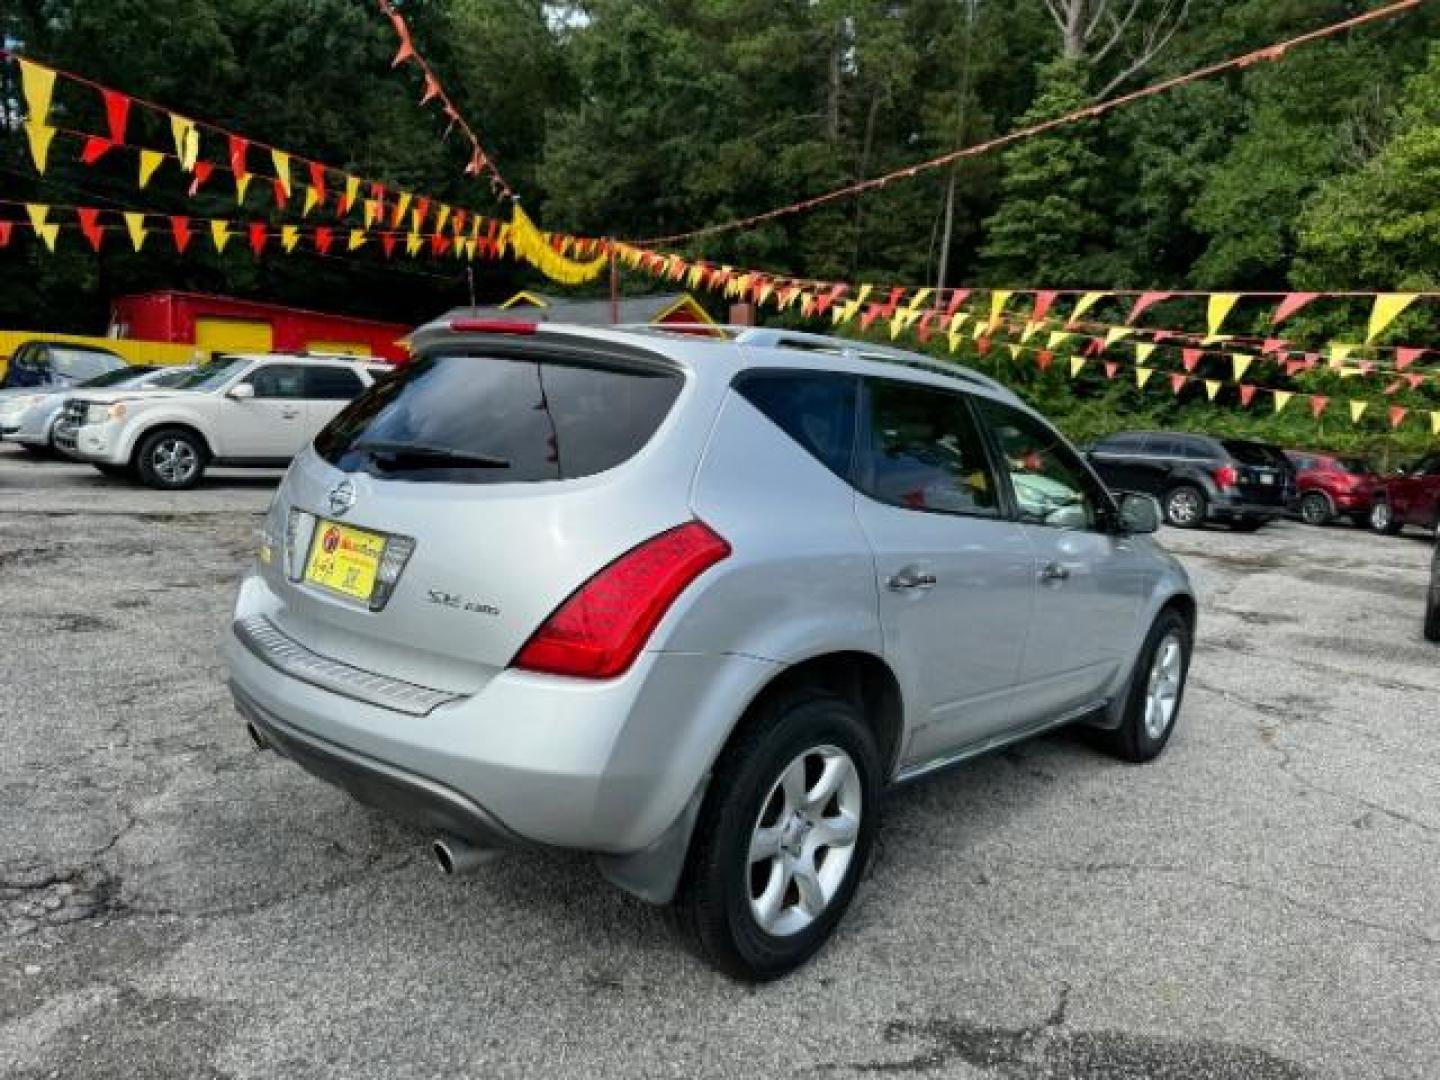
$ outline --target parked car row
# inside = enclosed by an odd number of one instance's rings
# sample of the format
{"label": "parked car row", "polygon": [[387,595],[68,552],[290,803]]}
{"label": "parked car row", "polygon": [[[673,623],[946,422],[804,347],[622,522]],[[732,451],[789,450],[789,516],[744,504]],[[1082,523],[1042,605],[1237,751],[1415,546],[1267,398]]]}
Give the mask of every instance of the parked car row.
{"label": "parked car row", "polygon": [[49,362],[41,369],[31,357],[22,385],[0,390],[0,435],[38,453],[52,450],[91,464],[106,475],[132,477],[154,488],[178,490],[198,485],[209,466],[283,468],[344,406],[391,369],[388,364],[369,364],[342,357],[277,355],[225,356],[199,367],[161,369],[125,365],[120,358],[97,352],[87,363],[105,368],[84,381],[72,378],[81,365],[61,366],[66,354],[51,349]]}

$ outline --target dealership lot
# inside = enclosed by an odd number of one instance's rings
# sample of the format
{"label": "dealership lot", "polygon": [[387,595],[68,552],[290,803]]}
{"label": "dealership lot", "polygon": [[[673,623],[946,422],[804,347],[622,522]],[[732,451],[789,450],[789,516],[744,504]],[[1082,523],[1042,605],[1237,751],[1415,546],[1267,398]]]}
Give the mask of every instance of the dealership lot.
{"label": "dealership lot", "polygon": [[1030,743],[893,795],[877,860],[835,942],[797,976],[756,990],[730,982],[682,950],[661,913],[604,886],[586,860],[553,853],[512,853],[458,882],[437,875],[418,835],[391,824],[248,742],[229,705],[216,645],[275,474],[219,474],[198,492],[164,494],[106,480],[86,467],[35,461],[0,447],[0,1073],[19,1076],[307,1076],[903,1074],[1015,1078],[1156,1078],[1429,1077],[1440,1073],[1434,1018],[1440,1015],[1440,653],[1419,635],[1430,543],[1283,523],[1255,535],[1165,532],[1161,540],[1186,560],[1202,597],[1201,627],[1185,715],[1169,751],[1151,767],[1124,767],[1069,734]]}

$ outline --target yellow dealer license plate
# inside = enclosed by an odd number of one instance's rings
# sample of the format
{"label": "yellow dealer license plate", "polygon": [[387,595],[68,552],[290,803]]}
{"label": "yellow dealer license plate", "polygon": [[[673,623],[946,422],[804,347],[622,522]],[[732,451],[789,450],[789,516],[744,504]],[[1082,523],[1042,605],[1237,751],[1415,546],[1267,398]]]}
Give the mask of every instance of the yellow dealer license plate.
{"label": "yellow dealer license plate", "polygon": [[305,574],[305,580],[352,598],[368,602],[374,589],[377,574],[386,541],[384,536],[326,520],[318,519]]}

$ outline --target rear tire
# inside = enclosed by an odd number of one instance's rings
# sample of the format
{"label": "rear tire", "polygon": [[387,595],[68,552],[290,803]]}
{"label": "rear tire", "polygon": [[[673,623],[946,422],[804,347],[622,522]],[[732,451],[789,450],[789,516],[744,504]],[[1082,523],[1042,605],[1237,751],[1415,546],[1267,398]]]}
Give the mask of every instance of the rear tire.
{"label": "rear tire", "polygon": [[1401,532],[1403,525],[1395,516],[1392,509],[1386,500],[1376,499],[1370,511],[1368,521],[1370,529],[1374,532],[1385,535],[1394,536]]}
{"label": "rear tire", "polygon": [[1207,516],[1207,501],[1203,492],[1197,487],[1191,484],[1182,484],[1172,488],[1166,493],[1163,503],[1166,522],[1174,527],[1183,528],[1198,528],[1202,526]]}
{"label": "rear tire", "polygon": [[199,436],[183,428],[163,428],[143,436],[135,456],[134,466],[141,481],[149,487],[165,490],[184,490],[194,488],[202,479],[208,458],[208,450]]}
{"label": "rear tire", "polygon": [[1311,491],[1303,495],[1300,501],[1300,516],[1305,523],[1312,526],[1323,526],[1328,524],[1334,516],[1334,510],[1328,497],[1323,493],[1316,491]]}
{"label": "rear tire", "polygon": [[1431,642],[1440,643],[1440,545],[1437,545],[1436,551],[1433,557],[1424,626],[1424,637]]}
{"label": "rear tire", "polygon": [[1189,626],[1177,611],[1166,608],[1155,621],[1138,656],[1125,704],[1124,718],[1119,728],[1106,735],[1106,749],[1122,760],[1134,763],[1148,762],[1158,756],[1166,746],[1179,719],[1190,661],[1192,645]]}
{"label": "rear tire", "polygon": [[1236,518],[1231,521],[1230,525],[1233,530],[1237,532],[1248,533],[1256,532],[1268,523],[1269,519],[1263,518]]}
{"label": "rear tire", "polygon": [[847,909],[868,861],[879,816],[881,763],[876,743],[855,704],[821,690],[800,688],[761,705],[721,755],[709,785],[676,901],[676,914],[704,957],[729,976],[746,981],[768,981],[795,970],[824,945]]}
{"label": "rear tire", "polygon": [[28,455],[38,458],[46,458],[54,456],[54,450],[48,445],[44,445],[28,443],[17,443]]}

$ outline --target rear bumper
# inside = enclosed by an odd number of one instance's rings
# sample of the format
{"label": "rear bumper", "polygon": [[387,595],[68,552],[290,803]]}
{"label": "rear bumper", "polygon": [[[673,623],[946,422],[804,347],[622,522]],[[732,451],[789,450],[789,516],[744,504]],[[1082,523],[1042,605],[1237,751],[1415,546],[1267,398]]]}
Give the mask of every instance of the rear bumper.
{"label": "rear bumper", "polygon": [[1274,502],[1256,502],[1247,500],[1237,493],[1224,495],[1210,503],[1207,516],[1212,520],[1255,519],[1272,519],[1286,514],[1289,500]]}

